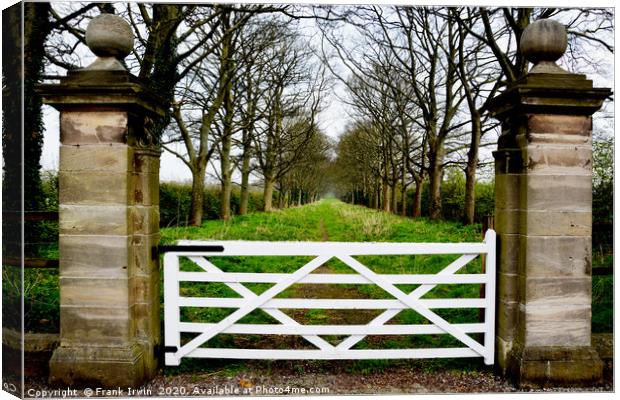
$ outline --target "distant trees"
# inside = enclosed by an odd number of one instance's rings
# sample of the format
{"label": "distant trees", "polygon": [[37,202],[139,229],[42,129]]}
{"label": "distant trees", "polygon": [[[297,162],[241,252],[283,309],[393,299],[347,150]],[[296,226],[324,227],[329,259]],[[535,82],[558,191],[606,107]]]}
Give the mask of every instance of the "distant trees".
{"label": "distant trees", "polygon": [[[325,42],[324,60],[336,59],[346,67],[346,72],[332,70],[347,87],[347,99],[356,121],[342,138],[344,145],[338,147],[338,164],[347,165],[343,158],[352,156],[349,139],[362,133],[374,132],[374,140],[367,141],[366,153],[385,157],[376,168],[382,190],[374,206],[397,211],[393,205],[397,204],[397,185],[400,189],[401,212],[406,213],[406,189],[412,182],[415,186],[413,216],[419,216],[422,183],[427,182],[429,215],[431,219],[440,218],[442,213],[441,190],[445,168],[453,165],[462,168],[465,175],[464,222],[474,222],[476,176],[480,166],[479,150],[493,141],[487,133],[495,130],[497,124],[486,111],[486,104],[505,85],[523,76],[527,71],[528,65],[518,48],[521,32],[535,19],[553,17],[565,23],[568,27],[570,48],[581,48],[587,44],[609,51],[614,51],[609,42],[613,24],[609,10],[585,10],[506,8],[490,9],[478,7],[454,8],[355,6],[328,10],[333,20],[321,24]],[[344,174],[345,198],[356,199],[355,193],[365,190],[366,182],[357,180],[350,174]],[[587,65],[597,65],[592,55],[580,56],[572,54]],[[343,26],[356,33],[354,38],[341,37]],[[362,154],[365,150],[356,148],[354,154]]]}
{"label": "distant trees", "polygon": [[264,211],[271,211],[273,192],[276,182],[289,172],[301,158],[312,138],[318,134],[316,118],[326,86],[324,72],[320,65],[311,65],[308,60],[312,57],[308,44],[301,41],[294,32],[281,25],[274,39],[273,45],[266,50],[261,60],[267,68],[264,78],[263,117],[256,126],[253,142],[256,167],[263,177],[264,193]]}
{"label": "distant trees", "polygon": [[278,206],[281,208],[293,205],[301,206],[300,205],[318,200],[319,196],[327,191],[329,186],[329,181],[325,178],[330,174],[331,162],[330,151],[332,147],[331,140],[323,133],[319,131],[314,133],[306,143],[304,152],[299,157],[289,170],[278,179],[276,183],[276,187],[278,191]]}
{"label": "distant trees", "polygon": [[[220,217],[227,220],[232,215],[230,196],[234,175],[240,172],[242,185],[240,212],[247,212],[250,175],[254,172],[262,175],[264,183],[265,210],[271,210],[274,185],[286,175],[305,152],[305,147],[319,132],[315,121],[325,86],[324,75],[317,64],[312,65],[310,47],[287,25],[291,19],[282,14],[289,6],[240,5],[124,4],[111,3],[99,6],[57,5],[50,10],[58,28],[47,43],[47,59],[51,65],[65,69],[76,69],[81,61],[74,55],[76,48],[83,48],[85,28],[89,20],[100,12],[112,12],[123,16],[133,25],[137,45],[126,61],[128,69],[141,78],[169,105],[166,116],[155,123],[155,133],[161,137],[163,147],[182,160],[192,173],[192,202],[189,223],[200,226],[203,217],[204,185],[208,168],[212,166],[221,183]],[[68,40],[62,32],[69,32],[72,38]]]}
{"label": "distant trees", "polygon": [[[274,187],[300,160],[312,138],[317,135],[316,117],[326,82],[322,73],[308,64],[310,53],[294,32],[281,21],[255,12],[256,6],[240,6],[234,9],[218,10],[218,25],[207,32],[213,42],[213,53],[194,66],[177,90],[179,98],[173,106],[178,129],[167,129],[165,148],[185,161],[192,171],[193,191],[190,224],[201,225],[205,173],[209,163],[219,160],[219,168],[214,168],[221,183],[220,216],[223,220],[232,216],[230,197],[235,172],[241,175],[240,213],[247,212],[250,174],[255,171],[263,175],[264,211],[271,211]],[[172,149],[172,144],[183,140],[185,154]],[[188,132],[191,124],[196,133]]]}
{"label": "distant trees", "polygon": [[[421,185],[425,176],[429,181],[430,217],[435,220],[441,216],[441,183],[446,162],[446,142],[449,136],[463,125],[462,121],[456,119],[458,109],[463,100],[462,87],[456,71],[458,65],[450,61],[457,58],[458,37],[455,20],[444,18],[430,8],[395,7],[385,10],[380,6],[356,7],[347,14],[348,22],[357,28],[366,45],[357,50],[357,54],[346,49],[346,44],[329,37],[329,31],[326,37],[340,58],[374,95],[367,95],[366,98],[381,97],[380,105],[366,101],[364,106],[369,114],[384,111],[382,122],[373,124],[381,131],[380,139],[385,161],[382,170],[382,202],[384,210],[394,209],[397,202],[397,188],[398,182],[405,191],[409,181],[407,173],[416,184],[417,195],[421,194]],[[360,98],[358,87],[348,84],[349,97],[356,100]],[[415,214],[419,214],[419,197],[414,202]],[[388,186],[392,194],[388,199]],[[361,107],[358,100],[356,110]]]}

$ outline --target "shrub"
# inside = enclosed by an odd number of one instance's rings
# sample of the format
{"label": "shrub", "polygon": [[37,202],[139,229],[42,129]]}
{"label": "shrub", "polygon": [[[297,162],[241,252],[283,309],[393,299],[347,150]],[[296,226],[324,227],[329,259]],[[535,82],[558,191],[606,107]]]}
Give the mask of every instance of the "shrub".
{"label": "shrub", "polygon": [[[442,215],[444,220],[455,221],[460,222],[464,220],[465,184],[465,175],[461,170],[454,168],[447,172],[447,175],[442,184]],[[487,215],[494,215],[494,182],[477,181],[475,188],[475,214],[474,218],[476,223],[481,223]],[[429,216],[429,200],[428,183],[426,180],[423,185],[421,207],[423,216]],[[407,190],[409,208],[413,206],[414,188]]]}
{"label": "shrub", "polygon": [[179,183],[170,183],[162,182],[160,185],[160,227],[187,225],[191,204],[191,185]]}
{"label": "shrub", "polygon": [[[162,182],[160,185],[160,226],[164,227],[177,226],[185,226],[188,224],[191,205],[191,183]],[[207,220],[220,219],[220,190],[219,186],[211,185],[206,187],[204,192],[203,213],[203,219]],[[248,212],[254,212],[262,210],[264,205],[262,195],[262,191],[250,191],[248,205]],[[236,186],[231,193],[231,210],[233,214],[237,214],[240,206],[240,189]]]}
{"label": "shrub", "polygon": [[592,237],[594,250],[605,252],[612,252],[613,240],[613,166],[614,159],[613,154],[613,138],[594,140],[593,147],[593,216],[592,214],[594,228]]}

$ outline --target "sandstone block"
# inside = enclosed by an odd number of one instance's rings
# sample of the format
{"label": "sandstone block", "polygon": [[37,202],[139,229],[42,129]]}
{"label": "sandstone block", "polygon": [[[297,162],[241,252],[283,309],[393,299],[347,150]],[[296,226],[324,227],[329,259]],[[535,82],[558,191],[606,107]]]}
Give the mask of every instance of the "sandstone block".
{"label": "sandstone block", "polygon": [[154,271],[148,275],[135,275],[130,278],[130,287],[131,293],[130,298],[132,302],[139,303],[147,303],[154,299],[159,300],[159,293],[157,290],[159,286],[159,280],[160,278],[159,271]]}
{"label": "sandstone block", "polygon": [[160,158],[158,152],[155,156],[152,151],[146,151],[136,150],[134,155],[133,162],[133,171],[137,173],[149,173],[159,175]]}
{"label": "sandstone block", "polygon": [[499,336],[496,336],[495,349],[496,347],[496,366],[499,370],[499,373],[503,376],[505,376],[507,372],[508,362],[509,355],[512,348],[513,342],[512,340],[508,341]]}
{"label": "sandstone block", "polygon": [[590,212],[592,204],[592,180],[590,175],[569,176],[555,175],[529,175],[521,179],[521,208],[526,210],[553,211],[577,211]]}
{"label": "sandstone block", "polygon": [[498,271],[507,274],[517,274],[519,270],[520,250],[521,236],[517,234],[498,233],[497,238],[497,252],[499,256],[498,263]]}
{"label": "sandstone block", "polygon": [[50,362],[50,373],[49,384],[53,387],[68,385],[73,388],[86,387],[122,388],[133,387],[138,387],[145,381],[144,358],[144,352],[138,342],[130,345],[98,347],[92,346],[68,347],[59,347],[54,353]]}
{"label": "sandstone block", "polygon": [[93,110],[91,111],[63,111],[60,115],[60,140],[62,144],[114,143],[126,143],[127,139],[127,132],[128,116],[126,112],[122,111],[113,111]]}
{"label": "sandstone block", "polygon": [[589,346],[591,339],[591,326],[589,318],[585,319],[566,321],[560,321],[552,319],[547,321],[531,320],[526,322],[524,326],[524,344],[527,346]]}
{"label": "sandstone block", "polygon": [[157,247],[159,243],[160,237],[159,233],[155,234],[147,235],[133,235],[131,240],[133,259],[131,274],[135,274],[150,275],[154,269],[159,270],[159,256],[157,252]]}
{"label": "sandstone block", "polygon": [[131,233],[130,228],[131,226],[128,220],[128,207],[121,205],[65,205],[61,204],[59,207],[59,233],[67,235],[127,235]]}
{"label": "sandstone block", "polygon": [[551,362],[549,369],[549,376],[557,386],[578,386],[583,385],[587,387],[600,383],[603,372],[603,365],[602,361],[593,358],[586,360],[582,360],[578,362],[572,361],[559,361]]}
{"label": "sandstone block", "polygon": [[512,341],[516,336],[519,320],[519,302],[509,302],[501,300],[498,300],[496,310],[496,326],[497,328],[496,335],[507,341]]}
{"label": "sandstone block", "polygon": [[130,208],[129,214],[131,219],[131,230],[133,234],[147,235],[159,232],[159,206],[142,206],[136,205]]}
{"label": "sandstone block", "polygon": [[561,305],[554,305],[538,306],[528,305],[523,308],[521,317],[527,324],[532,323],[544,323],[548,322],[553,323],[557,322],[578,321],[585,321],[591,319],[591,308],[590,304],[563,304]]}
{"label": "sandstone block", "polygon": [[153,324],[152,314],[160,309],[152,303],[136,303],[133,307],[133,318],[135,322],[136,336],[139,340],[148,341],[153,344],[156,333],[158,336],[159,326],[159,321],[157,324]]}
{"label": "sandstone block", "polygon": [[501,234],[516,234],[520,233],[520,210],[515,210],[501,209],[496,207],[495,212],[495,227],[497,232]]}
{"label": "sandstone block", "polygon": [[527,121],[528,131],[532,133],[554,133],[568,135],[576,135],[587,136],[591,134],[592,128],[592,116],[570,115],[540,114],[529,114],[527,117]]}
{"label": "sandstone block", "polygon": [[579,237],[568,237],[558,236],[552,237],[530,236],[521,236],[521,261],[519,273],[532,278],[541,277],[555,278],[559,277],[576,278],[586,278],[591,276],[591,238],[587,236]]}
{"label": "sandstone block", "polygon": [[515,302],[519,300],[518,293],[519,277],[515,274],[506,274],[498,271],[497,278],[497,296],[500,301],[511,302]]}
{"label": "sandstone block", "polygon": [[503,174],[495,176],[495,208],[500,209],[511,210],[520,208],[520,174]]}
{"label": "sandstone block", "polygon": [[532,174],[555,175],[584,175],[591,174],[592,168],[592,151],[590,145],[560,145],[556,144],[550,145],[539,145],[527,145],[523,151],[523,157],[527,162],[527,167],[528,175]]}
{"label": "sandstone block", "polygon": [[61,291],[60,300],[62,306],[99,307],[104,308],[127,307],[129,303],[129,283],[127,278],[96,279],[85,277],[61,277],[60,278]]}
{"label": "sandstone block", "polygon": [[60,277],[108,278],[127,278],[129,264],[133,257],[130,236],[75,236],[61,235],[59,239],[60,261]]}
{"label": "sandstone block", "polygon": [[524,147],[530,144],[556,144],[579,145],[590,145],[592,140],[591,136],[581,135],[568,135],[559,133],[524,133],[516,137],[516,141],[520,147]]}
{"label": "sandstone block", "polygon": [[511,375],[519,388],[537,388],[549,386],[589,386],[600,382],[602,375],[602,363],[596,352],[589,346],[557,346],[529,347],[514,346],[509,356],[509,366],[512,371]]}
{"label": "sandstone block", "polygon": [[102,205],[111,204],[124,205],[131,204],[133,199],[129,192],[130,174],[119,172],[114,173],[102,172],[66,172],[61,170],[59,173],[59,200],[61,204],[66,205],[72,204],[79,205]]}
{"label": "sandstone block", "polygon": [[120,346],[127,342],[130,337],[130,319],[131,315],[129,307],[73,307],[61,306],[61,318],[63,330],[62,343],[63,346],[78,346],[85,343],[95,346],[110,345]]}
{"label": "sandstone block", "polygon": [[92,171],[115,172],[129,172],[132,166],[133,154],[133,148],[124,144],[97,144],[63,145],[60,146],[60,166],[63,171]]}
{"label": "sandstone block", "polygon": [[[514,148],[501,148],[493,154],[495,161],[495,173],[496,177],[500,175],[509,174],[520,174],[524,169],[524,162],[522,158],[521,150],[517,148],[515,143]],[[500,142],[503,137],[500,137]]]}
{"label": "sandstone block", "polygon": [[159,205],[159,175],[148,173],[132,173],[131,179],[133,191],[132,195],[133,199],[133,204],[149,206],[152,205],[156,206]]}
{"label": "sandstone block", "polygon": [[545,307],[556,305],[579,304],[590,304],[591,298],[591,278],[585,278],[547,277],[526,277],[520,276],[521,281],[520,285],[523,290],[521,300],[524,305]]}
{"label": "sandstone block", "polygon": [[592,230],[592,216],[591,212],[583,211],[551,211],[529,210],[520,212],[520,219],[521,232],[530,236],[591,236]]}

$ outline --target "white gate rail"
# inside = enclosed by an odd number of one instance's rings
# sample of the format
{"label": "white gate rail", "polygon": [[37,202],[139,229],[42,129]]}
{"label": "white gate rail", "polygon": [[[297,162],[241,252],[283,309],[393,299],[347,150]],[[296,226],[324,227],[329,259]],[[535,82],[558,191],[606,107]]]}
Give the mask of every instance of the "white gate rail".
{"label": "white gate rail", "polygon": [[[495,231],[488,230],[483,243],[361,243],[317,242],[179,241],[181,250],[166,252],[164,258],[164,298],[165,344],[166,348],[165,363],[171,366],[179,365],[182,357],[265,359],[373,359],[483,357],[486,364],[494,364],[495,274]],[[437,274],[377,274],[352,257],[362,255],[430,255],[435,254],[463,254]],[[324,284],[375,284],[392,295],[394,299],[294,299],[274,297],[292,285],[301,283]],[[293,273],[241,273],[223,272],[207,259],[216,256],[314,256],[315,258]],[[318,348],[311,350],[298,350],[205,348],[200,346],[221,333],[233,334],[300,335]],[[368,335],[417,335],[421,334],[450,334],[466,346],[458,348],[355,350],[353,346]],[[385,311],[365,325],[302,325],[280,310],[297,308],[314,309],[384,309]],[[181,281],[224,283],[243,298],[215,298],[183,297],[179,294]],[[485,284],[485,297],[468,299],[420,299],[439,284],[460,284]],[[202,307],[235,308],[234,312],[217,323],[180,322],[180,307]],[[485,310],[483,323],[451,324],[431,310],[440,308],[481,308]],[[404,309],[413,310],[427,319],[431,324],[403,325],[385,324]],[[311,273],[332,258],[336,258],[351,267],[358,274],[333,274]],[[257,309],[262,309],[281,324],[238,324],[239,320]],[[485,254],[485,272],[480,274],[456,274],[461,268],[481,254]],[[206,272],[180,272],[180,257],[186,257]],[[258,296],[242,283],[275,283]],[[336,346],[323,339],[319,335],[351,335]],[[399,284],[421,284],[414,290],[407,294],[394,285]],[[196,337],[181,345],[181,332],[198,333]],[[483,343],[476,342],[468,333],[484,333]],[[216,251],[205,251],[205,246]]]}

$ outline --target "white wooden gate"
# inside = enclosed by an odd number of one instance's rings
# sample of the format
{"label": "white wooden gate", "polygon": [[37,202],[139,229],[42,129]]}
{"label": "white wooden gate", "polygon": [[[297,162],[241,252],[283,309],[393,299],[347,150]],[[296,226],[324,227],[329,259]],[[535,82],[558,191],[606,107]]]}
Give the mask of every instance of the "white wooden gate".
{"label": "white wooden gate", "polygon": [[[164,255],[164,278],[165,364],[171,366],[179,365],[182,357],[261,359],[374,359],[484,357],[484,362],[490,366],[494,361],[495,275],[495,231],[488,230],[483,243],[365,243],[319,242],[181,241]],[[463,254],[436,274],[377,274],[353,257],[363,255],[433,255],[438,254]],[[376,284],[390,294],[395,299],[294,299],[274,297],[295,283],[332,284]],[[207,259],[216,256],[314,256],[312,260],[293,273],[241,273],[223,272]],[[318,349],[250,349],[208,348],[200,346],[220,333],[234,334],[300,335]],[[351,349],[367,335],[417,335],[421,334],[450,334],[466,346],[455,348],[385,349]],[[280,310],[297,308],[312,309],[382,309],[386,310],[366,325],[302,325]],[[420,299],[438,284],[457,284],[485,284],[485,298],[457,299]],[[180,296],[181,281],[202,282],[222,282],[243,298],[205,298]],[[180,307],[225,307],[238,309],[217,323],[180,322]],[[451,324],[431,310],[441,308],[484,308],[484,323]],[[431,324],[407,325],[385,324],[404,309],[412,309],[427,319]],[[332,258],[336,258],[351,267],[358,274],[333,274],[311,273]],[[238,324],[239,320],[257,309],[261,309],[282,324]],[[481,254],[485,254],[485,272],[480,274],[456,274],[461,268]],[[205,272],[180,272],[179,263],[180,257],[185,257],[202,268]],[[242,283],[275,283],[258,296]],[[351,335],[336,346],[323,339],[319,335]],[[421,284],[414,290],[407,294],[395,286],[399,284]],[[181,332],[199,333],[196,337],[181,345]],[[482,344],[471,338],[468,333],[484,333]]]}

